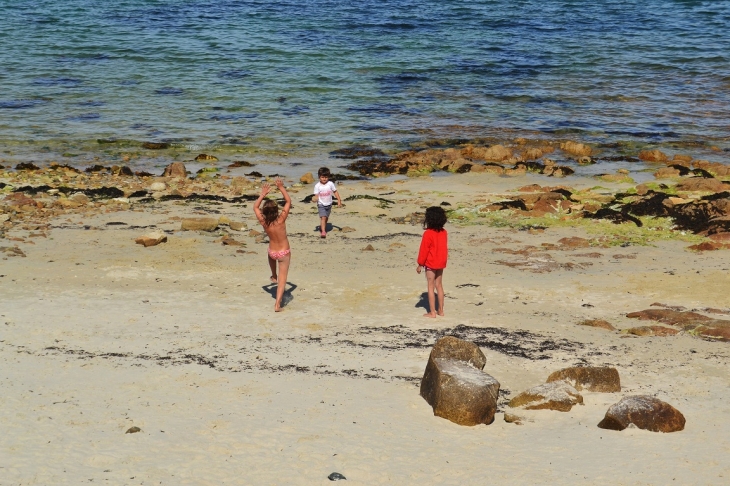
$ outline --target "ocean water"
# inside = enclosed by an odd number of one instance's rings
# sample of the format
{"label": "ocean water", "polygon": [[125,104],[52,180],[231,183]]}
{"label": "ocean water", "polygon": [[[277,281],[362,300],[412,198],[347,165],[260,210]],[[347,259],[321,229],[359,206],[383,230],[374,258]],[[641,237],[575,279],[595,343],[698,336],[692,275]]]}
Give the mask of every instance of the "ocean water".
{"label": "ocean water", "polygon": [[[130,165],[157,166],[206,151],[225,160],[295,160],[323,156],[332,150],[357,144],[394,151],[438,139],[494,138],[570,138],[614,147],[671,144],[690,147],[730,148],[730,2],[718,1],[480,1],[270,0],[242,1],[90,0],[38,1],[1,0],[0,15],[0,161],[81,164],[94,160],[113,161],[132,153]],[[144,149],[142,142],[168,142],[170,149]]]}

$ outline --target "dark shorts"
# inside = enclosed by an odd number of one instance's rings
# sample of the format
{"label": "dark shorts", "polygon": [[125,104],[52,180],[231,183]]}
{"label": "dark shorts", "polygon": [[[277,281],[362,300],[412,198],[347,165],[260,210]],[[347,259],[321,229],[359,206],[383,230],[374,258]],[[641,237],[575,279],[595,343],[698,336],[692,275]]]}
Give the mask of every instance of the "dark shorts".
{"label": "dark shorts", "polygon": [[317,204],[318,211],[319,217],[329,217],[331,213],[332,205],[325,206]]}

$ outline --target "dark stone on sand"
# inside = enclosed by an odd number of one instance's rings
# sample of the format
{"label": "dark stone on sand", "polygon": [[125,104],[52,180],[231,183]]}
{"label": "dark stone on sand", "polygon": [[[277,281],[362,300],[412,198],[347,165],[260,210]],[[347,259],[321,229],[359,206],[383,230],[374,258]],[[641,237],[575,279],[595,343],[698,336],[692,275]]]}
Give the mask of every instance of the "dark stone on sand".
{"label": "dark stone on sand", "polygon": [[621,391],[620,379],[619,374],[616,368],[608,367],[570,367],[552,373],[547,379],[548,383],[562,380],[567,382],[573,386],[577,391],[586,390],[596,392],[610,393]]}
{"label": "dark stone on sand", "polygon": [[244,175],[251,177],[255,177],[259,178],[263,177],[263,173],[262,175],[261,173],[256,171],[253,171]]}
{"label": "dark stone on sand", "polygon": [[23,162],[25,163],[20,163],[16,165],[15,170],[20,171],[33,171],[40,170],[40,168],[31,162]]}
{"label": "dark stone on sand", "polygon": [[196,156],[194,160],[197,161],[218,161],[218,158],[212,155],[206,154],[203,153]]}
{"label": "dark stone on sand", "polygon": [[329,480],[331,481],[342,480],[346,480],[346,477],[343,475],[337,472],[332,472],[328,477]]}
{"label": "dark stone on sand", "polygon": [[353,146],[353,147],[338,149],[330,152],[330,156],[334,158],[349,159],[355,159],[363,157],[388,157],[382,150],[366,146]]}
{"label": "dark stone on sand", "polygon": [[109,170],[107,167],[97,164],[94,165],[86,168],[85,172],[89,173],[98,172]]}
{"label": "dark stone on sand", "polygon": [[603,420],[598,424],[598,428],[621,431],[632,424],[641,429],[665,433],[683,430],[686,422],[685,418],[682,413],[667,403],[651,396],[630,396],[624,398],[609,408]]}
{"label": "dark stone on sand", "polygon": [[678,334],[678,330],[662,326],[640,326],[638,327],[630,328],[622,332],[633,335],[642,337],[651,336],[661,337],[672,336]]}
{"label": "dark stone on sand", "polygon": [[127,434],[131,434],[141,432],[141,430],[139,427],[135,426],[131,427],[124,433]]}

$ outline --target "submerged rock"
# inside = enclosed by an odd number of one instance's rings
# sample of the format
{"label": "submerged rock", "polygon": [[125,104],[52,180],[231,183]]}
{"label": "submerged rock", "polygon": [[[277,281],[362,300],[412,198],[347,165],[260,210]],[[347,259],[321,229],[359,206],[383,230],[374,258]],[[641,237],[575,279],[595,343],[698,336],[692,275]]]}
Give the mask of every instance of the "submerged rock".
{"label": "submerged rock", "polygon": [[609,408],[603,420],[598,424],[599,428],[622,431],[631,424],[641,429],[657,432],[673,432],[683,430],[686,422],[685,418],[682,413],[667,403],[651,396],[630,396],[624,398]]}

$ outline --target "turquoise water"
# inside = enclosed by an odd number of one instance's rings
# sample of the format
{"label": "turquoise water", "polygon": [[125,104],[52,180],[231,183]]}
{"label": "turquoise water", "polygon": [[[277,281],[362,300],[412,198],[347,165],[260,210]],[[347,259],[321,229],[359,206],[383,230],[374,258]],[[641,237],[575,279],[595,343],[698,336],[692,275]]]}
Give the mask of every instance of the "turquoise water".
{"label": "turquoise water", "polygon": [[[512,137],[572,138],[604,144],[683,143],[692,146],[730,147],[730,2],[670,1],[398,1],[179,1],[123,0],[112,3],[91,0],[33,1],[0,0],[0,161],[80,162],[135,153],[129,164],[155,165],[201,152],[215,153],[223,159],[311,157],[356,143],[395,151],[433,138]],[[141,142],[170,142],[170,149],[152,151],[141,148]]]}

